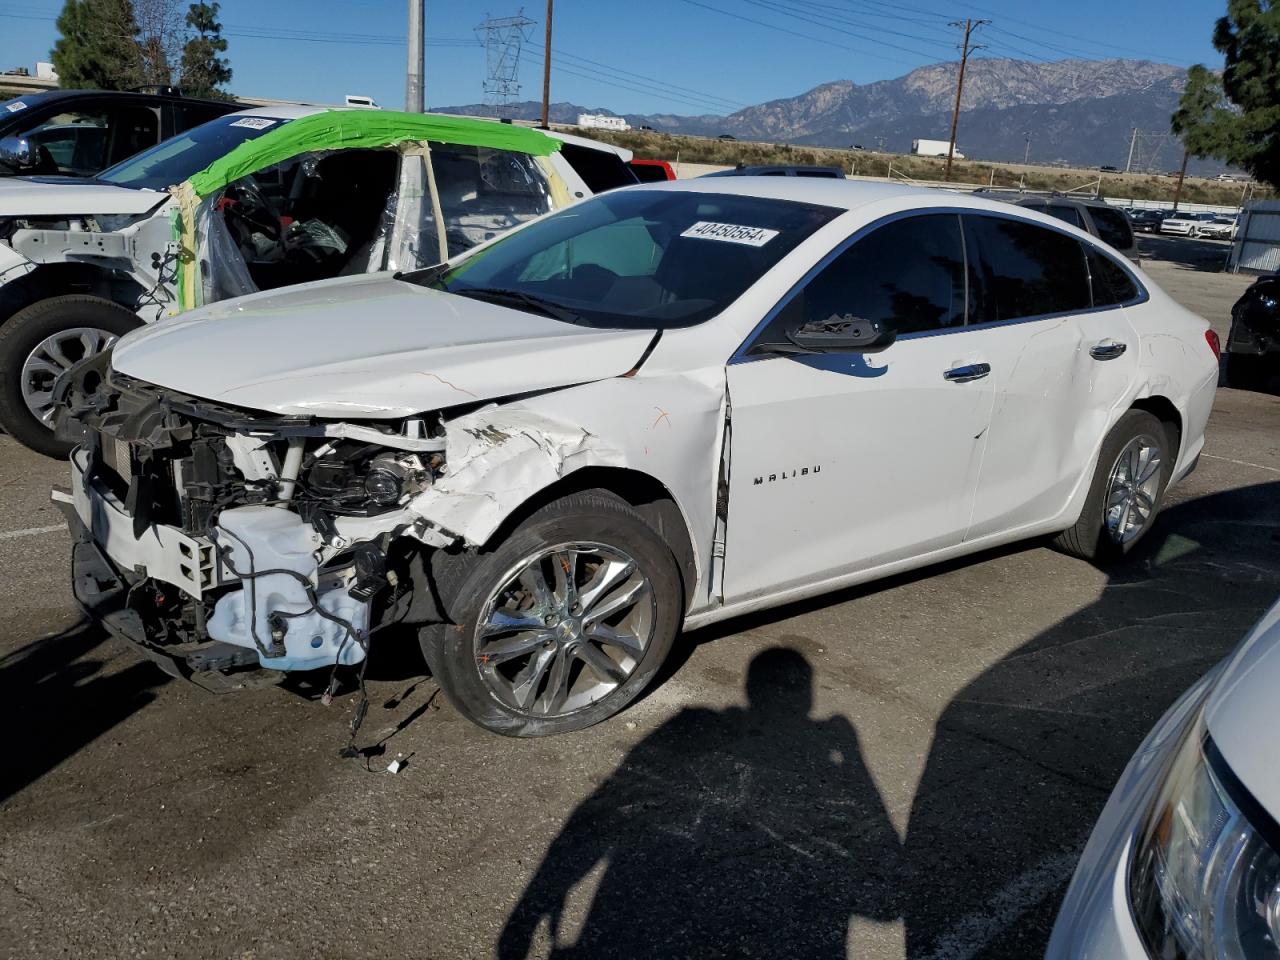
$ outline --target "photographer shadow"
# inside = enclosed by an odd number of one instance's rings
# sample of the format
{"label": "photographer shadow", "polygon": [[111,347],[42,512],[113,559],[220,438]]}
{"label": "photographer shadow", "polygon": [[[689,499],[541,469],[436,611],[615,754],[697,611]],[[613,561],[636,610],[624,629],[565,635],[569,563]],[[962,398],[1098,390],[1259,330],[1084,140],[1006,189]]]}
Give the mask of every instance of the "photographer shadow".
{"label": "photographer shadow", "polygon": [[507,922],[496,951],[501,960],[548,955],[555,958],[640,958],[764,956],[847,957],[850,919],[890,921],[900,916],[901,844],[865,766],[855,730],[844,717],[812,718],[813,669],[800,652],[776,646],[757,655],[748,667],[746,708],[685,709],[632,749],[617,771],[577,808],[551,846]]}

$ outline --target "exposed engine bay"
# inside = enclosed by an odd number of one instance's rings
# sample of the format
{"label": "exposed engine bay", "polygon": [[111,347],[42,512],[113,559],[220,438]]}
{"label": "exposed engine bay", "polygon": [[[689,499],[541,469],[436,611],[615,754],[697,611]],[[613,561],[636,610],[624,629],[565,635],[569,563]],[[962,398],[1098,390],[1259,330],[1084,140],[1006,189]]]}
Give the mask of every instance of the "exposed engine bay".
{"label": "exposed engine bay", "polygon": [[[141,646],[171,674],[201,680],[198,675],[252,665],[288,672],[364,661],[373,628],[408,618],[414,565],[421,553],[393,542],[407,524],[401,504],[430,486],[443,468],[443,432],[438,416],[383,423],[341,424],[238,410],[135,381],[109,368],[109,352],[78,368],[59,385],[65,412],[58,429],[81,444],[74,453],[69,517],[77,537],[77,567],[93,572],[77,577],[76,596],[114,632]],[[105,545],[116,562],[108,561],[97,544]]]}

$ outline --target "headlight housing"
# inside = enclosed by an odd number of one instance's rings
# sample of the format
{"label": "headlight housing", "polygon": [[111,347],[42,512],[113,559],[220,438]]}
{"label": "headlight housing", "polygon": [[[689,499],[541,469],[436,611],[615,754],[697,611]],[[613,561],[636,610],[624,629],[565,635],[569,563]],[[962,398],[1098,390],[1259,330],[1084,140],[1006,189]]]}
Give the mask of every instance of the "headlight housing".
{"label": "headlight housing", "polygon": [[1143,830],[1137,836],[1129,879],[1130,897],[1135,919],[1150,956],[1159,960],[1269,960],[1280,957],[1280,856],[1276,849],[1275,823],[1232,774],[1206,732],[1201,718],[1190,730],[1168,772]]}

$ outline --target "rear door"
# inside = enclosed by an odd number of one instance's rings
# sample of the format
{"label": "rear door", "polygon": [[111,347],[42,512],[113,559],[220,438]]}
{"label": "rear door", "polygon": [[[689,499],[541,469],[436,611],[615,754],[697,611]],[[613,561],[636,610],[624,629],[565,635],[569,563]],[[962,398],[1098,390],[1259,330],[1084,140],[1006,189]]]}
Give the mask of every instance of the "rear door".
{"label": "rear door", "polygon": [[[995,398],[986,452],[976,493],[968,540],[1042,523],[1059,514],[1089,466],[1092,457],[1136,371],[1138,353],[1136,337],[1116,297],[1100,292],[1096,306],[1090,283],[1092,248],[1069,234],[1023,220],[992,215],[965,214],[965,229],[980,277],[980,320],[985,324],[985,347],[991,359]],[[1112,269],[1126,272],[1113,261]]]}

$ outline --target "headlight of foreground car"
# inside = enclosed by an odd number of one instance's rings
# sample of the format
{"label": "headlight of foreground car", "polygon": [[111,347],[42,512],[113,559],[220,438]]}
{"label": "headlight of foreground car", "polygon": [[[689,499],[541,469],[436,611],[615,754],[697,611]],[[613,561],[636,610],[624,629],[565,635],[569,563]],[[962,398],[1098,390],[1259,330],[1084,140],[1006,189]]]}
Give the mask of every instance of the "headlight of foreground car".
{"label": "headlight of foreground car", "polygon": [[1240,785],[1206,735],[1202,719],[1193,725],[1170,769],[1135,849],[1130,878],[1130,895],[1135,919],[1150,956],[1162,960],[1269,960],[1280,956],[1280,854],[1259,832],[1256,821],[1272,822]]}

